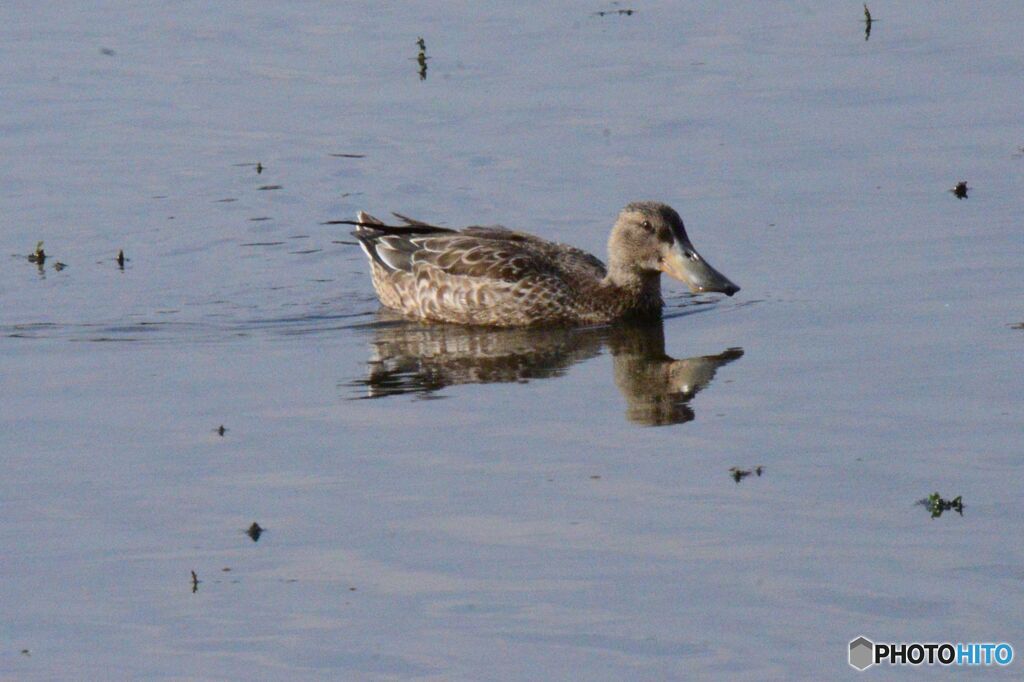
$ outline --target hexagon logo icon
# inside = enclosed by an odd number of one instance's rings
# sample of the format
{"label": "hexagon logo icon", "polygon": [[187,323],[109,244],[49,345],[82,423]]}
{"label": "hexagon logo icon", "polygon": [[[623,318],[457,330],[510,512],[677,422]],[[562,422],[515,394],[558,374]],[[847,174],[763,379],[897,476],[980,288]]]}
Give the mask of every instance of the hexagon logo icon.
{"label": "hexagon logo icon", "polygon": [[860,636],[849,643],[849,664],[856,669],[862,671],[873,665],[874,661],[873,650],[875,645],[864,636]]}

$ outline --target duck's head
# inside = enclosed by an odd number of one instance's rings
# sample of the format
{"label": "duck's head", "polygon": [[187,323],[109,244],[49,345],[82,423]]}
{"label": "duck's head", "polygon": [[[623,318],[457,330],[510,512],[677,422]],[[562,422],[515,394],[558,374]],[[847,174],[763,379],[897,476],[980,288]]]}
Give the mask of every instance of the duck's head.
{"label": "duck's head", "polygon": [[682,220],[674,209],[661,202],[634,202],[626,206],[619,215],[609,239],[609,271],[631,275],[647,275],[665,273],[687,284],[693,293],[720,292],[730,296],[739,291],[739,287],[705,261],[695,249],[687,236]]}

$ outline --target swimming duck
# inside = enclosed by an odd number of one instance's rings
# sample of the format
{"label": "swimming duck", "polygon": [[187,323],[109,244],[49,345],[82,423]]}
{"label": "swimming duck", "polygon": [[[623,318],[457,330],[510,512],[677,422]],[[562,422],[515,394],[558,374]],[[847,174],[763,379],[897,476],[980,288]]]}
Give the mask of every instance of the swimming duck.
{"label": "swimming duck", "polygon": [[413,318],[464,324],[507,327],[549,324],[601,324],[624,318],[658,318],[663,305],[659,279],[663,272],[686,283],[694,293],[721,292],[732,297],[740,288],[711,266],[696,252],[676,211],[662,203],[645,201],[628,204],[620,213],[609,238],[607,266],[597,258],[577,248],[501,227],[468,227],[459,231],[440,227],[394,214],[404,224],[393,227],[360,210],[353,234],[370,260],[373,285],[382,304]]}

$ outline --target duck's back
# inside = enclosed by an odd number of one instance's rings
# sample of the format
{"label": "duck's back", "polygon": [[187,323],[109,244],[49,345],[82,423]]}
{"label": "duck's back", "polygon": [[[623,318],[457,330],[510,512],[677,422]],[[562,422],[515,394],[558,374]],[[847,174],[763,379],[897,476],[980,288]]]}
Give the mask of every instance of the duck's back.
{"label": "duck's back", "polygon": [[546,323],[587,321],[593,314],[589,291],[596,289],[605,274],[605,267],[599,259],[578,249],[500,227],[473,227],[455,231],[406,219],[406,224],[398,227],[389,226],[362,212],[355,233],[371,262],[374,286],[382,303],[413,317],[466,324],[513,326]]}

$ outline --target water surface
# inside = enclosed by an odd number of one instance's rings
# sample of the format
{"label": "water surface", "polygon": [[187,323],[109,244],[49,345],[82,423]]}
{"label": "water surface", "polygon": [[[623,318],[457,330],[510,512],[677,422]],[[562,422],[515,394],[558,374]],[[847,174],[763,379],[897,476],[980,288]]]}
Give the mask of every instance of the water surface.
{"label": "water surface", "polygon": [[[860,4],[640,4],[633,15],[595,13],[624,6],[475,3],[217,4],[7,3],[0,11],[0,221],[6,266],[0,269],[0,500],[1,676],[14,678],[565,679],[824,679],[848,674],[846,643],[862,633],[875,641],[1020,641],[1022,420],[1024,137],[1019,2],[873,7],[876,23],[865,41]],[[392,210],[448,225],[503,223],[601,253],[615,214],[627,201],[659,198],[678,208],[697,248],[744,289],[735,299],[693,298],[669,283],[667,320],[654,327],[495,332],[410,324],[378,312],[363,256],[336,220]],[[964,498],[965,512],[933,518],[915,502],[933,492]],[[42,239],[49,257],[40,268],[25,258]],[[973,188],[963,201],[946,191],[962,178]],[[255,521],[267,530],[256,543],[243,532]],[[736,483],[729,469],[765,469]]]}

